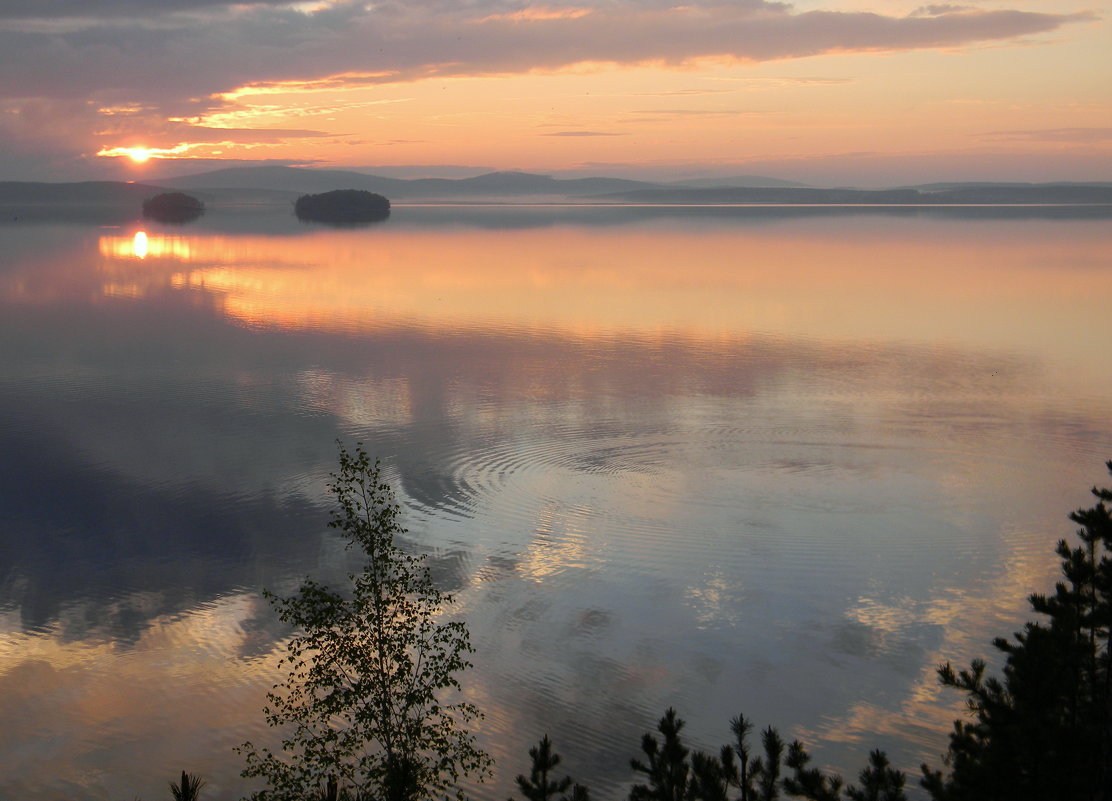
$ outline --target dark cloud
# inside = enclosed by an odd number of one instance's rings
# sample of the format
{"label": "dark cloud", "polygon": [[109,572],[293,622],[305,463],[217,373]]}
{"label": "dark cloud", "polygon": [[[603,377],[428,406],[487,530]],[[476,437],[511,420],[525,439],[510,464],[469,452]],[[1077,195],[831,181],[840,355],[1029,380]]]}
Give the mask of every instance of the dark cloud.
{"label": "dark cloud", "polygon": [[[234,5],[234,0],[98,0],[94,3],[84,0],[0,0],[0,19],[103,18],[121,16],[138,16],[145,17],[184,12],[190,12]],[[252,5],[288,6],[290,0],[252,0]]]}
{"label": "dark cloud", "polygon": [[103,96],[175,106],[187,98],[202,97],[250,83],[313,79],[353,71],[370,74],[369,81],[413,80],[428,76],[497,73],[561,67],[584,61],[634,63],[652,60],[679,63],[698,57],[727,56],[756,61],[807,56],[831,51],[929,48],[1042,33],[1091,16],[1002,10],[900,18],[871,13],[818,11],[791,14],[784,6],[751,0],[740,4],[673,7],[603,3],[581,16],[523,19],[497,5],[465,6],[459,3],[387,4],[368,10],[359,5],[338,5],[316,13],[264,6],[183,17],[174,24],[151,25],[142,19],[92,23],[62,31],[0,30],[0,48],[5,54],[6,69],[0,75],[0,97],[74,97]]}

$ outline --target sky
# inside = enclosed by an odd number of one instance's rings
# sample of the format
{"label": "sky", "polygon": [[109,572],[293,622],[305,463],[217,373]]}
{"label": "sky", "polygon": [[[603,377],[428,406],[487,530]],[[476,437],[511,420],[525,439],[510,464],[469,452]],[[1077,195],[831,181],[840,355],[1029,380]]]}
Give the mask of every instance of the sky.
{"label": "sky", "polygon": [[0,180],[142,180],[252,164],[368,169],[390,175],[459,177],[497,170],[670,179],[756,174],[820,185],[887,186],[953,180],[1112,181],[1112,0],[964,0],[925,4],[920,0],[550,0],[411,0],[236,3],[212,0],[0,0]]}

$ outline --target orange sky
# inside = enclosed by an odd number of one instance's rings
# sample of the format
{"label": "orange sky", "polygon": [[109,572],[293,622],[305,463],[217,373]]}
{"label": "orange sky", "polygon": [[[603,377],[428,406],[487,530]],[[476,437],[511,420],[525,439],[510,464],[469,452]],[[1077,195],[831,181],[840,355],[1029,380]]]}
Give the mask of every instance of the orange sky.
{"label": "orange sky", "polygon": [[756,173],[819,184],[887,185],[935,180],[1107,180],[1112,178],[1112,25],[1105,0],[986,0],[928,5],[916,0],[722,0],[675,5],[654,0],[540,4],[510,0],[422,0],[405,4],[348,2],[223,4],[220,0],[105,0],[93,18],[78,0],[54,0],[46,18],[8,0],[0,2],[0,49],[11,67],[0,83],[0,178],[64,179],[66,172],[141,178],[257,162],[339,167],[413,167],[405,175],[445,174],[433,165],[542,172],[667,177]]}

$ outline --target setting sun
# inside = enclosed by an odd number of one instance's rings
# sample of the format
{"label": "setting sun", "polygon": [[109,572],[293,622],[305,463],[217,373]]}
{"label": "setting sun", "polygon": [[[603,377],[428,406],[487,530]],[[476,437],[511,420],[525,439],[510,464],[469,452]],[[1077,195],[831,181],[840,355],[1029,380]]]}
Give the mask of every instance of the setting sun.
{"label": "setting sun", "polygon": [[152,159],[160,159],[181,156],[190,148],[189,144],[179,144],[170,148],[147,147],[143,146],[103,148],[95,154],[99,157],[125,157],[135,163],[142,164]]}

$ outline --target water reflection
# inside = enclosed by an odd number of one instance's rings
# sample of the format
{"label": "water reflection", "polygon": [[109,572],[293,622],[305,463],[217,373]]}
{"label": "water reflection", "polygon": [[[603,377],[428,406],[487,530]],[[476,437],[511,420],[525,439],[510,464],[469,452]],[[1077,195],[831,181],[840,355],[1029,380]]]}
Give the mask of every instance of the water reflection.
{"label": "water reflection", "polygon": [[132,260],[130,259],[146,260],[148,256],[154,259],[174,259],[187,262],[195,259],[191,240],[185,236],[153,233],[149,235],[145,230],[138,230],[132,236],[108,235],[101,235],[98,240],[98,247],[100,255],[108,259]]}
{"label": "water reflection", "polygon": [[335,436],[364,439],[401,491],[413,549],[431,554],[437,580],[456,592],[479,649],[466,691],[489,715],[479,735],[500,760],[500,781],[479,795],[504,798],[530,744],[549,731],[573,772],[605,797],[617,796],[640,735],[669,704],[680,708],[698,745],[717,746],[736,711],[810,739],[822,761],[855,771],[870,746],[885,745],[905,769],[940,752],[954,709],[933,683],[936,661],[987,653],[988,637],[1011,630],[1024,613],[1024,597],[1054,574],[1051,548],[1112,450],[1107,232],[1091,222],[840,215],[764,219],[629,217],[613,228],[562,223],[501,228],[407,222],[404,209],[379,229],[266,236],[207,230],[111,229],[21,229],[0,272],[0,521],[0,795],[23,798],[158,797],[183,766],[208,777],[214,800],[242,794],[231,743],[264,735],[259,709],[285,634],[256,596],[260,586],[286,591],[307,571],[334,578],[352,568],[351,555],[325,531],[322,498]]}
{"label": "water reflection", "polygon": [[[142,269],[137,271],[135,239],[123,234],[99,238],[108,293],[123,285],[143,294],[171,289],[202,293],[224,312],[246,325],[352,332],[403,322],[438,326],[556,330],[576,338],[651,333],[663,340],[695,336],[708,342],[758,331],[821,339],[954,342],[1028,350],[1073,349],[1072,361],[1087,361],[1104,331],[1099,300],[1102,243],[1089,223],[986,223],[978,230],[949,226],[942,237],[934,222],[895,220],[887,226],[820,219],[799,227],[642,229],[597,232],[591,229],[486,231],[459,228],[431,235],[402,228],[381,229],[373,239],[360,232],[325,232],[293,238],[149,235]],[[992,240],[991,250],[976,244],[981,236]]]}

